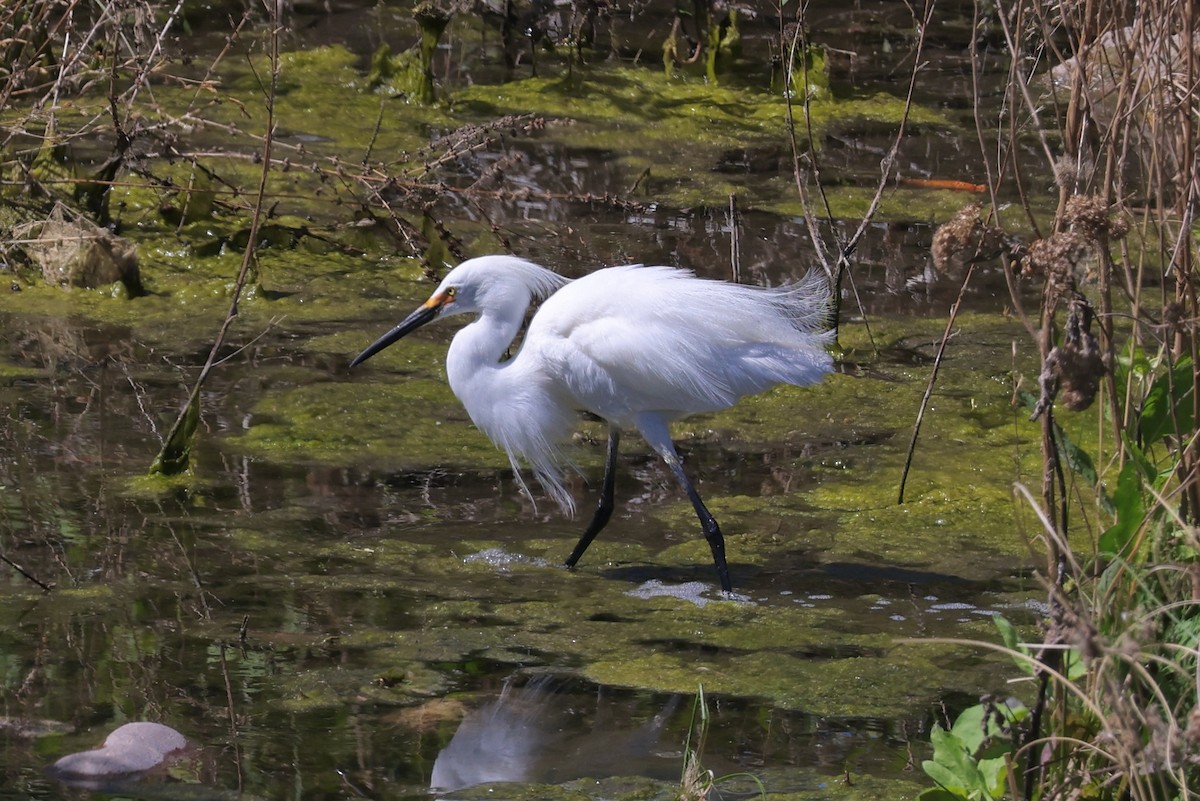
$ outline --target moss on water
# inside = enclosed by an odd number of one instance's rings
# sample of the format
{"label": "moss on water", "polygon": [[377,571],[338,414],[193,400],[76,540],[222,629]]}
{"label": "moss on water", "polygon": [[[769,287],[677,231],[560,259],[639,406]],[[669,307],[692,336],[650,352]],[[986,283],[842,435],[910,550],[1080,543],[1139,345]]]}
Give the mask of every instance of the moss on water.
{"label": "moss on water", "polygon": [[254,407],[256,422],[242,435],[229,442],[234,448],[284,461],[319,461],[332,464],[399,463],[412,466],[455,465],[495,468],[507,466],[507,458],[465,420],[465,414],[443,380],[410,376],[393,383],[362,383],[353,390],[338,382],[315,383],[266,393]]}
{"label": "moss on water", "polygon": [[[23,291],[0,293],[0,311],[33,317],[82,319],[131,329],[140,343],[177,352],[193,351],[212,340],[229,306],[242,253],[234,250],[204,257],[194,255],[192,241],[179,239],[172,232],[143,241],[142,268],[149,295],[119,302],[99,291],[77,290],[69,292],[36,283],[23,284]],[[322,346],[345,355],[366,343],[367,334],[348,331],[344,321],[359,319],[374,306],[395,310],[397,315],[430,288],[420,281],[417,261],[393,258],[369,262],[356,255],[308,250],[301,247],[268,247],[258,251],[259,284],[246,289],[231,335],[234,342],[252,339],[272,328],[304,332],[307,341],[318,326],[336,322],[336,334],[318,338]],[[381,363],[392,356],[377,357]]]}
{"label": "moss on water", "polygon": [[[577,125],[553,129],[556,136],[569,136],[572,142],[625,152],[644,152],[666,147],[678,157],[693,147],[710,148],[743,147],[766,138],[775,139],[782,135],[787,106],[782,97],[690,79],[669,79],[651,70],[614,66],[590,69],[577,89],[564,84],[560,78],[535,77],[496,85],[477,84],[455,92],[455,106],[490,117],[518,112],[535,113],[574,120]],[[810,107],[816,128],[851,120],[898,123],[905,108],[902,100],[884,95],[814,104]],[[953,127],[948,118],[936,111],[915,107],[910,116],[910,123]]]}
{"label": "moss on water", "polygon": [[[500,541],[464,536],[465,531],[502,533],[495,525],[465,529],[430,523],[447,530],[424,545],[409,534],[352,541],[298,535],[304,526],[283,511],[256,519],[271,529],[241,528],[229,532],[229,545],[280,566],[287,593],[349,593],[352,598],[382,593],[407,598],[401,605],[419,618],[420,626],[345,625],[339,633],[338,647],[354,654],[358,670],[315,671],[279,686],[288,709],[340,708],[348,692],[384,703],[405,703],[445,677],[413,678],[415,666],[458,662],[469,656],[517,665],[528,663],[531,654],[554,654],[558,667],[575,664],[579,675],[602,684],[690,694],[700,682],[713,694],[760,698],[777,707],[845,717],[892,717],[899,708],[915,714],[948,689],[991,686],[998,662],[981,655],[932,644],[896,646],[897,638],[923,636],[927,624],[919,618],[898,622],[886,618],[886,595],[864,595],[861,600],[807,601],[804,595],[774,597],[755,603],[714,600],[702,607],[675,597],[640,598],[626,594],[634,585],[604,577],[605,563],[597,550],[577,572],[557,566],[565,551],[561,539],[532,540],[521,551],[532,556],[498,565],[466,557],[481,550],[506,547]],[[990,623],[983,619],[957,626],[957,635],[988,637]],[[380,676],[394,676],[400,665],[403,682],[386,681],[383,691],[376,688]],[[258,581],[266,593],[281,580],[264,574]],[[735,566],[743,543],[730,539]],[[652,555],[655,564],[671,564],[661,553]],[[642,558],[635,548],[621,558]],[[319,629],[307,637],[315,643],[322,637]]]}
{"label": "moss on water", "polygon": [[422,699],[446,694],[453,686],[444,672],[432,670],[420,662],[407,660],[392,663],[385,678],[374,670],[349,668],[333,672],[324,671],[304,672],[280,678],[279,685],[283,698],[278,706],[294,714],[323,709],[339,709],[345,706],[347,698],[355,698],[357,702],[385,705],[406,705]]}
{"label": "moss on water", "polygon": [[[577,84],[569,84],[557,77],[534,77],[497,85],[478,84],[460,89],[454,95],[455,110],[486,118],[515,113],[534,113],[570,121],[569,125],[552,125],[545,136],[568,145],[614,153],[632,178],[649,169],[656,199],[674,206],[723,205],[734,192],[757,208],[798,216],[791,174],[739,176],[718,173],[715,168],[724,153],[758,147],[786,148],[787,104],[781,96],[686,78],[668,78],[653,70],[625,67],[591,67]],[[808,105],[812,128],[819,141],[827,128],[851,129],[857,125],[897,124],[905,112],[903,99],[880,94],[871,97],[817,100]],[[885,195],[883,216],[911,220],[915,209],[921,219],[932,219],[940,212],[961,207],[961,197],[947,196],[930,205],[928,193],[891,191]],[[865,210],[875,189],[838,187],[827,190],[838,216],[851,216]],[[909,124],[951,129],[955,125],[939,111],[916,107],[910,109]]]}
{"label": "moss on water", "polygon": [[120,494],[127,499],[156,500],[168,495],[182,492],[202,491],[212,486],[212,479],[198,476],[192,471],[170,475],[155,473],[133,474],[123,477],[120,486]]}
{"label": "moss on water", "polygon": [[[902,659],[892,653],[825,660],[774,651],[761,651],[724,660],[715,660],[698,670],[694,654],[645,654],[634,659],[592,662],[585,671],[588,678],[605,685],[640,686],[647,676],[655,676],[654,684],[682,694],[693,692],[699,680],[708,692],[767,699],[780,708],[805,711],[823,717],[871,718],[883,709],[898,705],[916,709],[962,678],[961,665],[950,665],[970,652],[964,649],[954,656],[939,647],[931,659],[921,654],[905,653]],[[1001,664],[997,659],[989,665],[992,670]]]}
{"label": "moss on water", "polygon": [[44,375],[44,371],[37,369],[24,366],[10,364],[0,361],[0,382],[7,383],[19,381],[36,379]]}

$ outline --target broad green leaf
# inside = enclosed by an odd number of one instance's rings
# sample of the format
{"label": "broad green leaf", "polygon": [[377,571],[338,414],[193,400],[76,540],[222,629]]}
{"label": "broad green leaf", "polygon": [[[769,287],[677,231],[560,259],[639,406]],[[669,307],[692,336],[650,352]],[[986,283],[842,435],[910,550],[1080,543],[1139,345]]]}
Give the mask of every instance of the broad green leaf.
{"label": "broad green leaf", "polygon": [[1087,667],[1078,649],[1073,647],[1067,650],[1063,655],[1062,671],[1070,681],[1076,681],[1083,678],[1087,672]]}
{"label": "broad green leaf", "polygon": [[1113,501],[1117,514],[1117,522],[1102,534],[1098,542],[1098,548],[1101,554],[1112,556],[1119,554],[1124,550],[1144,519],[1144,502],[1141,481],[1141,468],[1136,458],[1130,458],[1123,467],[1118,477],[1117,489],[1113,496]]}
{"label": "broad green leaf", "polygon": [[1178,360],[1170,371],[1158,376],[1152,384],[1143,402],[1139,422],[1143,442],[1149,446],[1176,432],[1176,421],[1180,431],[1186,435],[1194,426],[1193,404],[1192,400],[1195,384],[1191,359],[1186,357]]}
{"label": "broad green leaf", "polygon": [[[1063,461],[1074,474],[1079,476],[1088,486],[1097,488],[1100,501],[1105,510],[1111,513],[1109,500],[1098,483],[1098,476],[1093,460],[1087,452],[1074,443],[1058,423],[1054,423],[1053,434],[1057,449]],[[1026,390],[1018,390],[1018,397],[1024,407],[1032,413],[1038,399]]]}
{"label": "broad green leaf", "polygon": [[961,797],[969,797],[972,788],[974,788],[976,783],[972,782],[971,789],[967,787],[962,774],[958,771],[947,767],[941,763],[933,760],[926,760],[922,762],[922,767],[926,774],[944,789]]}
{"label": "broad green leaf", "polygon": [[992,799],[1002,799],[1007,788],[1008,765],[1002,756],[995,759],[985,759],[979,760],[979,774],[983,779],[986,796]]}
{"label": "broad green leaf", "polygon": [[954,723],[951,732],[959,741],[967,753],[974,755],[983,743],[986,735],[985,725],[989,725],[986,720],[988,705],[978,704],[962,711]]}
{"label": "broad green leaf", "polygon": [[[1004,645],[1012,651],[1028,655],[1028,650],[1021,645],[1019,637],[1013,624],[1001,615],[997,614],[992,616],[992,620],[1000,635]],[[1014,663],[1027,674],[1032,674],[1033,667],[1028,660],[1014,657]]]}
{"label": "broad green leaf", "polygon": [[1006,788],[1007,764],[1004,757],[982,760],[977,764],[986,788],[987,796],[993,799],[999,799],[1004,796]]}
{"label": "broad green leaf", "polygon": [[1122,437],[1128,461],[1135,463],[1144,479],[1148,482],[1153,483],[1159,474],[1154,465],[1142,448],[1126,431],[1122,431]]}
{"label": "broad green leaf", "polygon": [[930,739],[934,749],[934,759],[923,762],[923,768],[928,775],[945,788],[970,794],[983,786],[983,779],[973,759],[957,736],[935,725],[931,731]]}
{"label": "broad green leaf", "polygon": [[969,797],[963,794],[952,792],[942,787],[937,787],[924,790],[917,797],[917,801],[966,801]]}
{"label": "broad green leaf", "polygon": [[1070,469],[1090,486],[1096,486],[1098,478],[1094,463],[1089,454],[1073,442],[1059,425],[1055,422],[1054,433],[1057,447],[1064,461]]}

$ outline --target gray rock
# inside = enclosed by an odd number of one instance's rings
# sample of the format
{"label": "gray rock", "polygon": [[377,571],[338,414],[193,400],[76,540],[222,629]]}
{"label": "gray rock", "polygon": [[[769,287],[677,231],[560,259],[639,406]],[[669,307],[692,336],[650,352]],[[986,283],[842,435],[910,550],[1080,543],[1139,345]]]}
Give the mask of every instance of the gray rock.
{"label": "gray rock", "polygon": [[58,760],[52,767],[52,772],[64,776],[87,777],[107,776],[139,772],[151,769],[164,762],[168,755],[187,746],[186,738],[171,727],[151,722],[136,722],[121,726],[109,735],[102,748],[67,755]]}

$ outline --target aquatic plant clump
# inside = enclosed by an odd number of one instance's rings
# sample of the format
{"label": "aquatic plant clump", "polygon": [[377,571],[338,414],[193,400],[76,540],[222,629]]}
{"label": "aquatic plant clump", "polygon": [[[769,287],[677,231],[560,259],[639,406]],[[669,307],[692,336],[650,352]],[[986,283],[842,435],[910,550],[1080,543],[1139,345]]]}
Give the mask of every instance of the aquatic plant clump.
{"label": "aquatic plant clump", "polygon": [[[1011,78],[1007,90],[1015,107],[1025,106],[1027,128],[996,137],[1008,154],[1036,142],[1059,192],[1053,219],[1042,218],[1028,199],[1021,210],[1033,238],[1006,232],[1001,207],[968,206],[933,237],[937,263],[970,263],[978,252],[998,248],[1010,283],[1012,306],[1040,351],[1037,391],[1021,390],[1019,397],[1041,429],[1043,467],[1039,497],[1019,485],[1018,497],[1036,510],[1048,557],[1042,578],[1050,597],[1039,646],[1022,641],[1013,627],[999,619],[1002,646],[1037,688],[1023,707],[986,702],[933,732],[934,759],[924,767],[939,787],[921,794],[924,799],[1089,797],[1103,799],[1156,799],[1188,796],[1200,786],[1200,763],[1195,759],[1200,705],[1195,676],[1200,663],[1200,609],[1194,582],[1200,556],[1200,478],[1197,473],[1197,400],[1200,396],[1196,229],[1193,223],[1197,97],[1177,81],[1196,72],[1195,48],[1180,48],[1180,42],[1200,41],[1196,17],[1168,2],[1133,5],[1086,2],[1051,19],[1038,4],[1017,4],[1015,15],[994,17],[1015,52],[1050,52],[1063,37],[1073,44],[1043,82]],[[1097,435],[1085,448],[1064,433],[1063,418],[1090,412]],[[1026,282],[1039,288],[1037,314],[1025,312],[1017,287]],[[1054,100],[1057,117],[1041,117],[1035,95]],[[1009,169],[995,163],[993,191]],[[1136,195],[1138,207],[1116,202]]]}

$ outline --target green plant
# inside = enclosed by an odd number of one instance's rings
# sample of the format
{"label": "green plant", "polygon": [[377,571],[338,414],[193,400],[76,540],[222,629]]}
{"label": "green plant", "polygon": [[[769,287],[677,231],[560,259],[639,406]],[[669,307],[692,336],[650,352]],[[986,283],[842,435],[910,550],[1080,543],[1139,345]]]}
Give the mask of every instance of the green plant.
{"label": "green plant", "polygon": [[1003,798],[1010,781],[1013,755],[1019,745],[1019,724],[1029,712],[1019,701],[1000,702],[986,702],[968,708],[961,712],[949,730],[935,724],[930,734],[934,751],[933,758],[922,763],[923,770],[939,785],[920,793],[919,801],[953,801],[957,799],[983,800]]}
{"label": "green plant", "polygon": [[759,797],[765,801],[766,797],[766,789],[759,778],[747,772],[728,774],[717,777],[712,770],[701,767],[701,759],[707,738],[710,721],[709,709],[702,685],[699,685],[693,707],[683,753],[683,764],[677,801],[705,801],[716,785],[737,779],[747,779],[753,782],[757,789]]}

